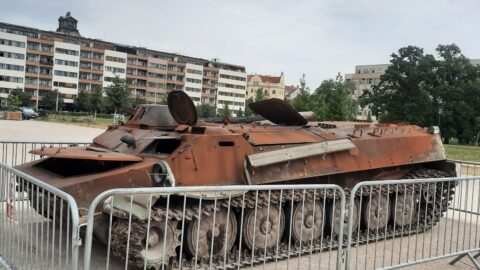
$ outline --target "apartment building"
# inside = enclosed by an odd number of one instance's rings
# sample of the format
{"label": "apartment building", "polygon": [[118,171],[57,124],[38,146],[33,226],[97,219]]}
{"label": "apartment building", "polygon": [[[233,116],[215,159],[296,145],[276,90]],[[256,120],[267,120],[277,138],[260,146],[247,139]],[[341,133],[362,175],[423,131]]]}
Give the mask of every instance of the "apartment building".
{"label": "apartment building", "polygon": [[23,88],[25,84],[26,63],[27,37],[4,32],[0,32],[0,99],[7,99],[10,89]]}
{"label": "apartment building", "polygon": [[239,111],[245,111],[246,90],[246,86],[247,76],[245,72],[245,69],[241,67],[237,67],[223,63],[215,62],[214,66],[218,68],[219,79],[218,79],[217,102],[216,106],[217,110],[223,108],[227,105],[233,112],[234,117]]}
{"label": "apartment building", "polygon": [[[355,68],[355,73],[345,74],[345,80],[354,82],[356,87],[352,95],[353,99],[357,100],[364,92],[372,90],[372,86],[378,84],[380,81],[380,77],[385,71],[388,68],[389,64],[377,64],[373,65],[357,65]],[[371,109],[367,107],[363,108],[362,109],[359,105],[356,118],[359,120],[367,120],[370,114],[371,119],[375,121],[376,120],[375,116],[371,115]]]}
{"label": "apartment building", "polygon": [[285,89],[284,76],[283,71],[280,76],[260,75],[256,74],[248,75],[247,92],[247,98],[255,98],[257,90],[260,89],[263,91],[265,98],[272,98],[285,99]]}
{"label": "apartment building", "polygon": [[148,103],[157,103],[164,102],[167,93],[174,90],[185,91],[197,105],[204,103],[222,109],[227,103],[234,112],[245,109],[246,77],[245,67],[221,62],[215,59],[210,60],[115,43],[81,36],[77,28],[78,21],[69,12],[64,16],[60,16],[58,30],[54,32],[0,22],[0,101],[3,105],[12,89],[20,88],[32,95],[32,103],[39,99],[39,104],[48,91],[58,90],[68,107],[72,105],[79,91],[90,91],[95,88],[109,87],[115,77],[125,79],[133,97],[142,97]]}

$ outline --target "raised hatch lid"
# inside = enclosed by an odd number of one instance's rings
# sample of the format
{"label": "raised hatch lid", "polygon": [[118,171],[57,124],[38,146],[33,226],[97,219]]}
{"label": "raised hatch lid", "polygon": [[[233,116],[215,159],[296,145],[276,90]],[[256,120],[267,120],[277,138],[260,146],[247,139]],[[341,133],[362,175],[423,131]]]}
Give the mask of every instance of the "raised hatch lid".
{"label": "raised hatch lid", "polygon": [[92,147],[43,147],[43,148],[31,150],[30,153],[43,156],[59,158],[76,159],[102,160],[107,161],[140,161],[143,159],[138,156],[120,153],[110,151],[102,148]]}
{"label": "raised hatch lid", "polygon": [[292,108],[288,103],[283,100],[275,98],[255,102],[248,105],[256,113],[260,115],[266,119],[276,124],[282,125],[293,126],[303,126],[307,124],[307,120],[301,115]]}
{"label": "raised hatch lid", "polygon": [[173,91],[168,94],[167,101],[168,106],[170,113],[177,123],[181,125],[195,125],[197,121],[197,112],[194,104],[190,97],[186,93],[182,91]]}

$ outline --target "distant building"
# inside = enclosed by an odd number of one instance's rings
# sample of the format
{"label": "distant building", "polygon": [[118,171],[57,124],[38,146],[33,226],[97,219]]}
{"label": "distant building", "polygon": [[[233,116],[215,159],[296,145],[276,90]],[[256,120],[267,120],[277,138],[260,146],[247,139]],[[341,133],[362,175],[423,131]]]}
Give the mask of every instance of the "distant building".
{"label": "distant building", "polygon": [[144,98],[147,103],[159,103],[169,91],[178,90],[185,91],[192,99],[195,104],[205,103],[220,109],[227,105],[235,112],[245,109],[247,78],[245,67],[221,62],[215,59],[209,60],[115,43],[81,36],[77,28],[78,21],[69,13],[59,18],[59,25],[56,32],[43,30],[0,22],[0,101],[3,105],[11,90],[20,88],[32,95],[34,101],[39,97],[40,101],[49,91],[58,90],[67,105],[71,106],[79,91],[89,91],[96,87],[108,87],[116,76],[125,79],[133,97],[138,96]]}
{"label": "distant building", "polygon": [[[352,96],[356,101],[364,92],[372,90],[372,86],[378,84],[380,81],[380,76],[385,73],[386,69],[391,65],[389,64],[375,64],[371,65],[357,65],[355,68],[355,73],[345,74],[345,80],[354,82],[356,87]],[[372,120],[376,120],[375,116],[371,115],[371,109],[368,107],[362,108],[359,106],[356,118],[359,120],[367,120],[370,113]],[[480,59],[470,59],[470,62],[474,65],[480,65]]]}
{"label": "distant building", "polygon": [[[372,86],[380,82],[380,76],[386,72],[384,71],[388,68],[389,64],[377,64],[375,65],[359,65],[355,67],[355,73],[349,74],[345,74],[345,80],[354,82],[356,87],[352,95],[353,99],[357,100],[364,92],[372,90]],[[372,120],[376,120],[376,118],[372,115],[369,107],[361,108],[359,105],[356,117],[357,120],[367,120],[370,113]]]}
{"label": "distant building", "polygon": [[284,99],[285,91],[284,75],[282,71],[280,76],[259,75],[255,74],[253,75],[248,75],[247,90],[247,99],[251,97],[255,99],[256,91],[260,89],[263,91],[265,98],[273,98]]}
{"label": "distant building", "polygon": [[299,86],[292,86],[294,85],[288,86],[289,85],[285,86],[285,99],[290,100],[294,99],[299,93],[300,95],[301,90]]}

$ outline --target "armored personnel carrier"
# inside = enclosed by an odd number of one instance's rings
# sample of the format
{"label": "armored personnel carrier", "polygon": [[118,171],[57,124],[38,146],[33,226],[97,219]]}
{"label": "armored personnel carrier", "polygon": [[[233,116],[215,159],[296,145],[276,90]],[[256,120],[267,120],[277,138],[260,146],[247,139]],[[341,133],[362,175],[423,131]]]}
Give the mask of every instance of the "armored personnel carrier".
{"label": "armored personnel carrier", "polygon": [[[351,122],[309,122],[284,101],[272,98],[249,105],[263,119],[198,120],[194,104],[183,91],[169,93],[167,105],[139,105],[127,122],[111,126],[87,147],[40,148],[31,152],[44,158],[18,166],[18,169],[70,194],[75,198],[80,209],[87,209],[94,198],[105,190],[124,187],[186,187],[197,186],[287,184],[337,184],[344,188],[348,196],[351,187],[361,181],[387,179],[445,177],[455,175],[455,166],[446,160],[438,128],[434,127],[426,128],[404,124],[378,124]],[[211,194],[204,195],[202,206],[192,197],[187,201],[171,196],[167,205],[164,198],[158,196],[149,202],[141,196],[124,198],[120,196],[100,209],[94,232],[98,238],[105,240],[106,216],[112,212],[114,217],[111,232],[111,247],[114,255],[124,259],[128,249],[129,265],[157,269],[166,264],[177,264],[180,256],[188,260],[200,259],[211,254],[217,258],[229,253],[241,237],[242,254],[265,248],[272,249],[285,239],[285,226],[291,226],[291,236],[296,243],[324,236],[323,225],[331,223],[330,237],[339,233],[339,215],[323,213],[341,205],[333,203],[334,193],[306,194],[277,193],[272,191],[271,197],[275,197],[267,207],[263,196],[250,192],[233,197],[226,208],[224,198],[216,198]],[[406,193],[365,192],[351,196],[361,196],[375,203],[354,206],[354,227],[380,229],[390,221],[406,226],[413,215],[426,214],[434,208],[431,197],[443,198],[440,214],[448,208],[447,194],[453,195],[453,187],[436,189],[437,193],[415,191],[410,194],[419,198],[413,199]],[[391,212],[387,196],[398,196],[394,201],[416,201],[423,207],[409,207],[393,205]],[[281,202],[295,197],[301,199],[305,196],[312,198],[301,203],[287,204]],[[400,212],[405,218],[392,221],[391,214]],[[179,254],[180,236],[184,238],[184,254]],[[130,213],[131,200],[135,200],[136,212]],[[292,216],[293,223],[288,225],[285,212]],[[28,190],[29,196],[36,196],[35,190]],[[184,211],[175,211],[176,206]]]}

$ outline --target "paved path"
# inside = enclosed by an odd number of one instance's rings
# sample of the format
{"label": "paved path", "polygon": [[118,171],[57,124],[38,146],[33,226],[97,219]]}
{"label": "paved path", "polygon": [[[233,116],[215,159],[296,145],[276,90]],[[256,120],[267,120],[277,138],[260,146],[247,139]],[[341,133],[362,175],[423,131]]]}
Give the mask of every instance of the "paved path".
{"label": "paved path", "polygon": [[104,131],[103,129],[84,127],[64,124],[30,120],[20,121],[4,120],[0,120],[0,140],[42,141],[77,142],[75,141],[90,142],[95,137]]}

